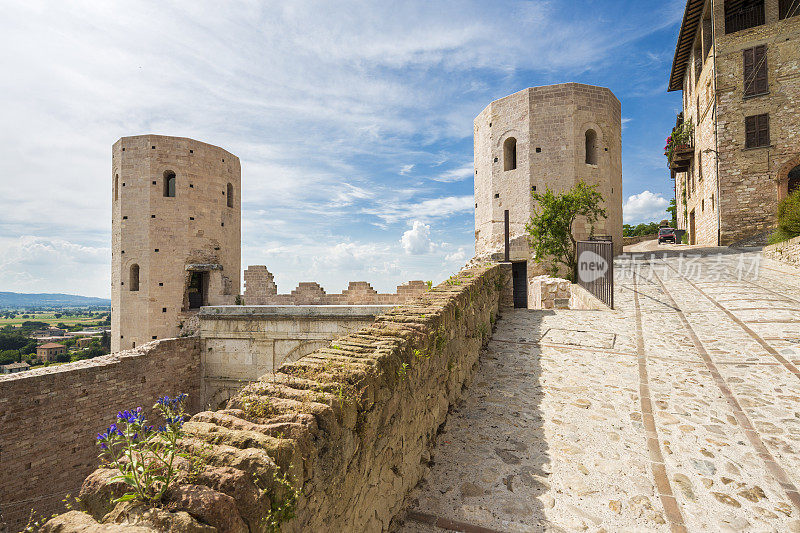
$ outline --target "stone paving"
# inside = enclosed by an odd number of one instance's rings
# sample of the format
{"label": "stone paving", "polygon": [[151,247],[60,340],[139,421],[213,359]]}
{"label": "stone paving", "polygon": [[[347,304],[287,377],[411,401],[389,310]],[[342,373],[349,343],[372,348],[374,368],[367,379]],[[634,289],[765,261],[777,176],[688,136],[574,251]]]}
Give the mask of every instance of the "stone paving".
{"label": "stone paving", "polygon": [[691,264],[670,253],[644,261],[640,271],[617,271],[615,311],[508,311],[501,317],[464,401],[453,410],[439,436],[428,475],[412,494],[406,518],[396,527],[400,532],[459,531],[761,531],[800,532],[800,272],[763,261],[758,279],[737,276],[736,268],[755,262],[756,254],[718,256],[707,251]]}

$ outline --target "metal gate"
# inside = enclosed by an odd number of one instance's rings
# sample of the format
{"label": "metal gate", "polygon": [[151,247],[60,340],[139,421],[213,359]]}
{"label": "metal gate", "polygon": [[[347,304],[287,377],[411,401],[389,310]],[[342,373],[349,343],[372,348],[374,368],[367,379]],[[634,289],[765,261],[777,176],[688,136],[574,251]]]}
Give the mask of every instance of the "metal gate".
{"label": "metal gate", "polygon": [[528,288],[527,271],[527,262],[512,262],[513,293],[514,307],[526,309],[528,306],[528,296],[527,292]]}
{"label": "metal gate", "polygon": [[604,241],[577,241],[576,246],[576,268],[575,279],[578,284],[583,287],[609,307],[614,309],[614,299],[613,244],[610,240]]}

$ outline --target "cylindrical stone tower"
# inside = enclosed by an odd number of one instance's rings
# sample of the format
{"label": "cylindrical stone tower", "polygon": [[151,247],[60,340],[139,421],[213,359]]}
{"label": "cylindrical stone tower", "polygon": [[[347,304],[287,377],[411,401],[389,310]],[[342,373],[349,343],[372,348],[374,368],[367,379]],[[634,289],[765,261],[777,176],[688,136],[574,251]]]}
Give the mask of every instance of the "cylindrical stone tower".
{"label": "cylindrical stone tower", "polygon": [[112,351],[129,349],[153,340],[179,336],[182,325],[203,305],[233,304],[240,288],[241,170],[239,159],[222,148],[186,138],[151,135],[122,137],[114,144],[112,160]]}
{"label": "cylindrical stone tower", "polygon": [[[509,211],[512,260],[527,261],[530,257],[525,238],[525,226],[533,211],[531,188],[543,193],[547,187],[557,192],[570,188],[581,179],[590,184],[597,184],[609,218],[596,223],[595,234],[613,236],[615,253],[622,253],[621,105],[610,89],[574,83],[551,86],[528,88],[491,103],[474,120],[474,142],[475,248],[478,256],[502,251],[504,246],[504,212]],[[579,240],[589,236],[589,226],[581,222],[573,231]]]}

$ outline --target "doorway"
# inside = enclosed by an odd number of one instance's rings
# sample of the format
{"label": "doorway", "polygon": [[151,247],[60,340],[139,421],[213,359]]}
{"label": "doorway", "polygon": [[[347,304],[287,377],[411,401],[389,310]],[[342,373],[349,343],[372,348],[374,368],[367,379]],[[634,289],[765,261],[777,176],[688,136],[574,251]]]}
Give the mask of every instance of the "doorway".
{"label": "doorway", "polygon": [[527,262],[512,262],[513,293],[514,307],[528,309],[528,291],[527,268]]}
{"label": "doorway", "polygon": [[188,301],[190,309],[197,309],[207,304],[208,276],[208,272],[193,271],[190,276],[188,288]]}
{"label": "doorway", "polygon": [[695,210],[691,210],[689,217],[689,243],[692,245],[696,244],[695,231]]}

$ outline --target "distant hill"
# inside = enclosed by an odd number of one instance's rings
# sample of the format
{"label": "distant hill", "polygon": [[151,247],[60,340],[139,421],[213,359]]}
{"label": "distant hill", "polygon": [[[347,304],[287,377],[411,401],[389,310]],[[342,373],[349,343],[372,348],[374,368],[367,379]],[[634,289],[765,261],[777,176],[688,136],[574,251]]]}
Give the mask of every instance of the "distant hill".
{"label": "distant hill", "polygon": [[43,293],[41,294],[32,294],[9,292],[0,292],[0,308],[34,307],[39,306],[64,307],[85,306],[111,306],[110,299],[64,294]]}

